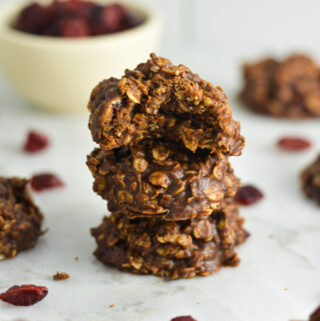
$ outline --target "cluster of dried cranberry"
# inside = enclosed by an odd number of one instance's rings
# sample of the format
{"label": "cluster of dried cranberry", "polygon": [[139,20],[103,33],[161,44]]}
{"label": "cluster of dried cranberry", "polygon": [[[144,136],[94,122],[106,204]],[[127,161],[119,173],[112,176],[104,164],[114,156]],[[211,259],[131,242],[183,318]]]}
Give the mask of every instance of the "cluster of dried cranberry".
{"label": "cluster of dried cranberry", "polygon": [[50,5],[41,5],[37,3],[33,3],[25,7],[20,13],[14,26],[15,29],[28,33],[46,36],[67,37],[86,37],[107,34],[125,30],[132,28],[142,23],[142,18],[128,10],[125,6],[118,4],[111,4],[104,6],[88,1],[74,0],[68,0],[64,1],[54,0]]}

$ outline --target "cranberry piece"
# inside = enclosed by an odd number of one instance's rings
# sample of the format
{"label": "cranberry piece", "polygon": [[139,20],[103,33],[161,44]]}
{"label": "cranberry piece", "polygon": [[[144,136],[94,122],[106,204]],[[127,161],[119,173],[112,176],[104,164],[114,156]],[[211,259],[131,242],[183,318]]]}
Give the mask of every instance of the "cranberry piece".
{"label": "cranberry piece", "polygon": [[60,281],[65,280],[69,278],[70,278],[69,274],[65,272],[60,272],[56,271],[58,272],[53,276],[53,280],[56,281]]}
{"label": "cranberry piece", "polygon": [[127,15],[127,11],[122,5],[116,4],[115,4],[105,7],[102,14],[103,20],[105,24],[108,31],[109,32],[114,32],[120,30],[122,26],[122,22],[123,18]]}
{"label": "cranberry piece", "polygon": [[176,317],[171,320],[172,321],[198,321],[190,316],[178,316],[180,317]]}
{"label": "cranberry piece", "polygon": [[21,12],[15,24],[16,29],[26,32],[41,35],[68,37],[83,37],[93,35],[97,35],[106,34],[131,28],[143,22],[141,19],[135,18],[133,14],[127,10],[125,6],[118,4],[114,4],[102,6],[90,1],[82,0],[70,0],[62,1],[54,0],[51,4],[44,6],[34,3],[24,8]]}
{"label": "cranberry piece", "polygon": [[87,1],[74,0],[70,0],[63,3],[64,7],[65,15],[70,15],[70,17],[76,17],[86,19],[88,19],[91,13],[91,10],[97,6],[95,3]]}
{"label": "cranberry piece", "polygon": [[107,34],[108,32],[107,27],[103,19],[103,15],[104,7],[102,6],[97,6],[91,10],[89,21],[90,28],[92,35],[100,35]]}
{"label": "cranberry piece", "polygon": [[23,9],[20,14],[16,25],[16,29],[26,32],[30,33],[34,33],[37,34],[43,28],[46,23],[46,15],[45,8],[40,5],[36,3],[32,3]]}
{"label": "cranberry piece", "polygon": [[250,237],[251,233],[250,235],[250,232],[246,231],[248,230],[242,229],[244,240],[245,240]]}
{"label": "cranberry piece", "polygon": [[24,146],[24,151],[32,153],[40,151],[44,149],[48,146],[49,142],[47,136],[44,136],[46,135],[34,131],[30,131],[28,134],[27,139]]}
{"label": "cranberry piece", "polygon": [[87,23],[85,19],[79,18],[73,18],[71,19],[66,19],[61,22],[61,36],[64,37],[88,37],[90,34],[89,28]]}
{"label": "cranberry piece", "polygon": [[257,202],[263,198],[263,194],[260,190],[255,187],[251,185],[247,185],[240,188],[234,198],[235,202],[241,205],[250,205]]}
{"label": "cranberry piece", "polygon": [[282,137],[278,142],[278,146],[284,150],[289,151],[299,151],[307,149],[311,147],[311,143],[307,140],[302,138],[296,137]]}
{"label": "cranberry piece", "polygon": [[29,306],[34,304],[40,301],[48,294],[48,290],[46,287],[42,286],[36,286],[31,284],[29,285],[24,285],[18,286],[16,285],[7,290],[5,293],[0,294],[0,300],[1,300],[10,304],[18,306]]}
{"label": "cranberry piece", "polygon": [[52,174],[48,173],[44,173],[42,174],[34,175],[31,179],[31,185],[32,189],[39,192],[48,189],[56,188],[57,187],[61,187],[64,185],[62,181],[56,176]]}
{"label": "cranberry piece", "polygon": [[320,321],[320,305],[311,315],[309,319],[309,321]]}

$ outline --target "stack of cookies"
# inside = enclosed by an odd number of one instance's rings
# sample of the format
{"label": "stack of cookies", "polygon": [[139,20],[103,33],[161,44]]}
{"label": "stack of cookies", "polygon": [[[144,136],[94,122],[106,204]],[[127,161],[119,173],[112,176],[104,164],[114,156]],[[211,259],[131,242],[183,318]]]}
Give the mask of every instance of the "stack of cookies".
{"label": "stack of cookies", "polygon": [[178,278],[190,278],[196,275],[206,276],[217,271],[221,266],[228,265],[234,266],[240,263],[234,248],[243,242],[247,235],[242,227],[243,219],[239,217],[237,208],[232,199],[241,184],[228,162],[228,157],[240,155],[244,144],[239,124],[233,120],[229,103],[222,90],[203,80],[183,65],[173,66],[170,61],[152,54],[150,59],[133,70],[127,70],[121,79],[111,78],[103,81],[93,90],[89,104],[90,116],[89,126],[94,140],[100,147],[89,154],[87,164],[94,177],[93,190],[107,201],[111,215],[103,219],[103,223],[91,231],[98,244],[95,254],[100,261],[124,271],[140,274],[152,274],[163,277]]}

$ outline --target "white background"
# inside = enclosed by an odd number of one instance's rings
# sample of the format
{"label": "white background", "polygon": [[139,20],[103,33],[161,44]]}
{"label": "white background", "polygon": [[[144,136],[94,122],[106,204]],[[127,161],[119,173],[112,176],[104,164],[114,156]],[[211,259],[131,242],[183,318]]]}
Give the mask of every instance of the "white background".
{"label": "white background", "polygon": [[[295,51],[312,53],[316,59],[320,54],[319,34],[320,30],[320,2],[316,0],[227,0],[220,1],[215,0],[127,0],[128,2],[139,3],[155,9],[164,20],[163,53],[172,59],[188,65],[205,77],[208,73],[214,84],[218,82],[225,86],[234,81],[234,70],[239,78],[239,65],[244,61],[269,53],[279,55]],[[11,2],[18,0],[0,0],[0,3]],[[182,56],[180,52],[181,48],[185,49]]]}
{"label": "white background", "polygon": [[[163,44],[165,53],[173,59],[177,57],[194,70],[205,76],[210,75],[211,80],[215,83],[221,83],[224,88],[238,79],[239,75],[239,66],[242,62],[268,54],[281,56],[293,52],[303,52],[312,53],[316,60],[320,53],[319,35],[320,31],[320,2],[316,0],[234,0],[225,0],[221,1],[213,0],[143,0],[139,1],[155,8],[163,16],[165,31]],[[186,48],[182,56],[177,53],[182,47]]]}

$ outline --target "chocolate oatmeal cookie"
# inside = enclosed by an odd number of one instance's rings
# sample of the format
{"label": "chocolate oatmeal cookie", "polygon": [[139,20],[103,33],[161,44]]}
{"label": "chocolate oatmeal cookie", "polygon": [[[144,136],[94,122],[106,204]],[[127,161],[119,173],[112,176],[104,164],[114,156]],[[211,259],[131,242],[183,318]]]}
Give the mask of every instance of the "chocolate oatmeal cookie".
{"label": "chocolate oatmeal cookie", "polygon": [[314,163],[313,163],[304,170],[301,175],[301,186],[303,191],[306,196],[315,200],[319,205],[320,207],[320,154],[315,161]]}
{"label": "chocolate oatmeal cookie", "polygon": [[215,210],[220,208],[222,200],[234,196],[240,186],[240,181],[234,174],[227,158],[221,154],[211,154],[207,151],[203,151],[196,154],[182,147],[158,141],[154,142],[147,141],[131,147],[123,147],[109,151],[98,149],[94,150],[88,157],[87,163],[95,179],[93,187],[94,191],[108,201],[108,207],[111,212],[119,211],[131,217],[161,216],[164,220],[181,220],[209,215]]}
{"label": "chocolate oatmeal cookie", "polygon": [[88,106],[90,113],[89,127],[94,141],[98,143],[102,149],[110,150],[128,145],[136,144],[143,140],[164,139],[178,144],[182,143],[189,149],[194,152],[200,149],[206,149],[213,153],[219,152],[228,155],[239,155],[244,145],[244,139],[240,134],[240,124],[233,120],[231,110],[226,96],[220,87],[215,87],[210,83],[203,80],[183,65],[175,66],[168,60],[151,53],[151,59],[139,65],[133,70],[126,70],[124,76],[120,79],[112,78],[102,81],[93,91]]}
{"label": "chocolate oatmeal cookie", "polygon": [[148,274],[175,279],[210,275],[224,265],[235,266],[240,262],[234,248],[243,242],[248,234],[242,227],[243,219],[239,217],[237,207],[232,200],[240,185],[228,161],[228,157],[240,155],[245,141],[240,134],[240,124],[233,120],[229,103],[222,89],[203,80],[183,65],[173,66],[169,60],[151,54],[151,59],[132,70],[127,70],[121,79],[111,78],[103,81],[93,90],[88,106],[90,113],[89,127],[93,138],[100,146],[88,156],[87,164],[94,177],[93,190],[108,202],[110,217],[105,217],[102,224],[91,231],[97,242],[96,257],[104,264],[135,274]]}
{"label": "chocolate oatmeal cookie", "polygon": [[243,69],[244,87],[240,96],[245,105],[251,109],[259,113],[268,114],[275,117],[296,118],[320,117],[320,68],[309,58],[302,55],[294,55],[283,61],[277,61],[273,59],[266,59],[256,63],[245,65]]}
{"label": "chocolate oatmeal cookie", "polygon": [[40,211],[33,201],[28,191],[27,187],[28,181],[24,179],[16,178],[4,178],[0,177],[0,260],[8,259],[16,256],[19,252],[31,249],[35,246],[38,238],[41,233],[41,226],[43,217]]}
{"label": "chocolate oatmeal cookie", "polygon": [[230,201],[226,201],[220,211],[206,218],[200,218],[176,222],[164,221],[156,217],[130,219],[121,212],[112,213],[110,217],[105,217],[102,224],[98,227],[91,230],[92,234],[96,239],[98,246],[95,252],[96,257],[104,264],[116,267],[120,270],[137,274],[153,274],[157,276],[175,279],[180,278],[190,278],[197,275],[206,276],[219,270],[221,266],[237,266],[240,261],[235,251],[235,247],[244,241],[247,234],[242,228],[243,220],[238,215],[238,208]]}

